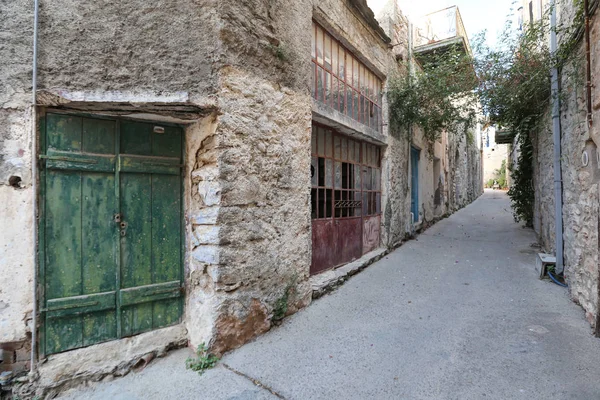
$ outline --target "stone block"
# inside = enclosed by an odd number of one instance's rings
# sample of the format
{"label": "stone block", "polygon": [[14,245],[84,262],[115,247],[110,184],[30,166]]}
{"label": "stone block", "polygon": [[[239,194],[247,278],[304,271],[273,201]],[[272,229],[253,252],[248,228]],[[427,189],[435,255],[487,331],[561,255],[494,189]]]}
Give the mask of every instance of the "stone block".
{"label": "stone block", "polygon": [[19,349],[15,350],[15,358],[16,362],[30,361],[30,355],[31,357],[30,349],[24,347]]}
{"label": "stone block", "polygon": [[221,200],[221,187],[218,182],[208,181],[201,181],[198,185],[198,191],[203,201],[206,206],[212,206],[220,204]]}
{"label": "stone block", "polygon": [[211,245],[201,245],[192,251],[192,255],[195,260],[201,262],[209,264],[219,264],[219,246]]}
{"label": "stone block", "polygon": [[209,164],[211,165],[206,165],[192,172],[192,177],[194,180],[207,181],[214,181],[218,179],[219,175],[219,169],[216,164]]}
{"label": "stone block", "polygon": [[30,365],[29,361],[20,361],[22,362],[17,362],[9,364],[0,364],[0,372],[8,371],[12,371],[14,375],[16,375],[22,372],[28,371]]}
{"label": "stone block", "polygon": [[220,238],[219,240],[220,227],[215,225],[200,225],[194,227],[193,230],[194,236],[198,244],[219,244]]}
{"label": "stone block", "polygon": [[12,350],[4,349],[0,349],[0,364],[11,364],[15,362],[15,352]]}
{"label": "stone block", "polygon": [[217,219],[219,214],[219,207],[208,207],[200,209],[191,216],[191,223],[194,225],[213,225],[217,223]]}

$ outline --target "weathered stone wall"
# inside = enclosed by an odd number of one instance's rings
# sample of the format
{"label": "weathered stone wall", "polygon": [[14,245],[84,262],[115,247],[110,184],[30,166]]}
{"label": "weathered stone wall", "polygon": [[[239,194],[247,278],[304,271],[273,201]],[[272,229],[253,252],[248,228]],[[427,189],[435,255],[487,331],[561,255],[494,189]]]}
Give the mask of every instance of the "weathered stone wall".
{"label": "weathered stone wall", "polygon": [[[166,347],[180,345],[186,340],[191,346],[208,343],[217,354],[235,348],[269,329],[279,319],[309,304],[312,295],[308,280],[311,257],[310,180],[310,152],[311,122],[315,111],[310,92],[311,21],[315,18],[385,80],[402,69],[395,60],[407,55],[407,21],[394,6],[388,16],[398,23],[391,36],[401,45],[390,48],[373,28],[374,21],[363,14],[365,2],[334,0],[234,1],[167,0],[157,5],[140,1],[53,2],[40,0],[39,104],[73,110],[177,122],[185,126],[187,160],[185,166],[186,263],[185,268],[186,304],[182,325],[51,356],[41,369],[41,386],[57,387],[74,375],[78,380],[95,379],[107,373],[124,373],[147,354],[161,354]],[[33,125],[30,103],[32,9],[26,0],[1,3],[0,20],[10,45],[0,47],[0,82],[7,83],[0,96],[0,201],[10,206],[0,210],[0,225],[9,227],[0,234],[0,274],[16,284],[0,288],[0,342],[27,340],[32,307],[33,251],[33,198],[30,170]],[[409,172],[410,141],[400,132],[391,132],[386,123],[382,133],[358,132],[383,147],[382,246],[396,246],[411,232]],[[428,156],[424,153],[423,182],[429,182],[423,195],[428,220],[433,219],[433,174]],[[463,144],[462,176],[467,179],[471,162]],[[6,185],[12,175],[22,178],[17,187]],[[442,163],[442,175],[453,169],[451,161]],[[444,143],[442,148],[452,152],[457,145]],[[387,116],[387,103],[384,96],[383,111]]]}
{"label": "weathered stone wall", "polygon": [[[397,172],[395,176],[390,175],[390,179],[397,179],[401,184],[397,184],[390,188],[389,204],[384,213],[394,222],[385,228],[393,231],[391,243],[396,243],[413,230],[410,211],[411,200],[410,149],[411,144],[421,150],[419,165],[419,226],[427,226],[446,213],[453,212],[475,200],[483,192],[481,155],[477,140],[468,144],[465,133],[442,132],[439,142],[429,144],[419,127],[415,127],[409,132],[390,132],[388,143],[394,143],[388,147],[388,151],[396,154],[390,158],[390,167]],[[394,60],[388,70],[388,79],[408,74],[409,46],[408,34],[409,22],[392,0],[385,5],[378,4],[377,20],[392,40]],[[439,176],[436,167],[436,159],[439,164]],[[460,157],[455,158],[457,150]],[[478,134],[474,132],[473,139]],[[436,192],[438,197],[436,205]]]}
{"label": "weathered stone wall", "polygon": [[[555,210],[554,199],[554,180],[553,157],[553,140],[551,126],[547,125],[536,132],[532,132],[531,138],[533,146],[533,181],[535,193],[534,208],[534,219],[533,221],[534,229],[543,248],[550,253],[555,253],[555,235],[554,214]],[[549,120],[551,125],[551,117],[546,115],[545,120]]]}
{"label": "weathered stone wall", "polygon": [[[169,0],[157,4],[141,0],[132,0],[116,2],[107,0],[85,2],[74,0],[58,2],[42,0],[40,4],[39,63],[39,89],[67,89],[71,91],[112,92],[140,92],[170,93],[184,91],[195,97],[214,93],[217,82],[215,63],[221,55],[218,42],[214,40],[219,20],[217,13],[219,1],[215,0]],[[23,21],[25,26],[32,26],[31,18]],[[31,2],[16,0],[27,4]]]}
{"label": "weathered stone wall", "polygon": [[188,306],[190,341],[195,346],[203,342],[211,343],[213,351],[220,353],[239,346],[269,329],[274,320],[297,310],[310,302],[311,294],[307,279],[310,265],[310,167],[311,103],[309,91],[312,2],[288,2],[275,5],[267,1],[221,1],[219,35],[222,44],[222,57],[226,67],[218,69],[218,115],[211,133],[194,147],[196,156],[192,174],[192,194],[193,236],[190,283],[193,294]]}
{"label": "weathered stone wall", "polygon": [[[389,125],[384,124],[384,130],[387,134],[387,147],[384,154],[382,177],[383,194],[382,199],[382,205],[383,215],[382,244],[391,248],[402,242],[412,232],[410,182],[410,132],[398,131],[393,131]],[[396,2],[392,0],[378,10],[376,17],[380,25],[391,39],[391,57],[388,61],[387,79],[385,85],[389,85],[390,80],[407,73],[406,66],[409,52],[408,29],[408,20],[397,6]],[[388,120],[389,107],[386,96],[384,94],[383,111],[384,121]]]}
{"label": "weathered stone wall", "polygon": [[[561,156],[563,189],[563,235],[566,272],[572,298],[586,309],[586,315],[590,323],[594,324],[598,303],[598,180],[598,160],[596,156],[596,146],[590,138],[585,117],[585,94],[581,80],[584,65],[576,63],[573,67],[564,68],[562,72],[562,89],[566,99],[561,106],[562,148]],[[579,51],[575,59],[585,60],[583,51]],[[588,158],[588,165],[584,165],[582,158],[584,151]]]}
{"label": "weathered stone wall", "polygon": [[310,167],[311,103],[307,91],[298,92],[263,79],[244,70],[232,67],[221,71],[223,89],[219,96],[222,113],[216,133],[222,151],[217,161],[221,187],[219,216],[217,222],[220,227],[218,236],[220,243],[218,263],[212,278],[221,299],[216,327],[215,349],[219,352],[237,347],[255,336],[269,329],[274,316],[280,317],[307,305],[311,297],[308,276],[310,264]]}
{"label": "weathered stone wall", "polygon": [[461,127],[455,131],[448,133],[448,144],[447,148],[448,166],[448,181],[447,212],[453,212],[468,205],[480,196],[483,192],[481,152],[476,137],[475,127],[469,128],[471,133],[467,134],[464,128]]}
{"label": "weathered stone wall", "polygon": [[[563,232],[565,273],[569,286],[569,291],[573,300],[582,306],[590,323],[595,326],[598,313],[598,232],[599,204],[598,187],[600,166],[597,157],[598,127],[588,129],[586,120],[585,83],[585,62],[584,43],[582,40],[571,59],[572,63],[561,70],[561,84],[563,95],[561,105],[561,144],[562,148],[561,165],[563,188]],[[552,124],[550,111],[545,117],[541,128],[532,135],[534,150],[534,183],[535,191],[534,228],[545,251],[555,253],[554,189]],[[596,83],[600,74],[599,49],[598,45],[600,21],[596,15],[592,20],[591,29],[593,90],[591,98],[596,99],[599,93]],[[560,4],[559,13],[559,21],[570,21],[574,11],[570,4]],[[599,119],[598,108],[594,106],[594,119]]]}

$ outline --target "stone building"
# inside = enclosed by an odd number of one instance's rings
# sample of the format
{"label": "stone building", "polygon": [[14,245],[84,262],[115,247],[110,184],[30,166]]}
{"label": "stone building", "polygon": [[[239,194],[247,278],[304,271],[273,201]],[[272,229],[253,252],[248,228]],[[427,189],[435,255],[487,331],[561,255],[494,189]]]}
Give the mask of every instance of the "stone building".
{"label": "stone building", "polygon": [[[389,132],[385,86],[409,55],[408,23],[392,2],[379,14],[380,24],[364,0],[203,1],[167,0],[157,6],[140,0],[39,2],[37,56],[33,58],[34,7],[29,0],[4,1],[0,13],[5,42],[1,48],[0,91],[0,226],[0,344],[3,370],[35,370],[38,387],[46,389],[128,371],[147,355],[161,354],[175,346],[207,344],[219,355],[269,330],[273,323],[311,303],[315,282],[351,261],[366,264],[440,216],[464,206],[481,194],[481,164],[478,146],[457,134],[445,132],[442,141],[429,148],[419,133]],[[37,72],[36,87],[32,87],[32,70]],[[33,366],[27,354],[33,348]]]}
{"label": "stone building", "polygon": [[[510,176],[509,172],[510,156],[512,149],[512,140],[509,140],[509,143],[503,142],[500,138],[495,127],[491,126],[484,130],[482,137],[483,161],[484,168],[483,177],[484,186],[490,187],[489,182],[496,180],[501,170],[504,161],[505,165],[505,175],[508,181]],[[501,143],[497,143],[498,139]]]}
{"label": "stone building", "polygon": [[[598,36],[600,25],[594,2],[590,2],[589,40],[591,53],[590,64],[591,124],[588,124],[588,110],[586,69],[587,63],[585,53],[586,47],[585,26],[580,27],[576,45],[569,62],[560,72],[560,78],[562,91],[560,113],[561,139],[562,209],[564,265],[564,272],[572,299],[583,307],[587,320],[599,332],[599,241],[599,199],[600,159],[596,148],[600,138],[598,109],[596,105],[599,87],[600,68]],[[543,122],[543,128],[532,134],[535,200],[534,207],[534,228],[545,251],[549,253],[556,253],[553,152],[552,117],[549,108]],[[525,25],[542,17],[549,1],[523,2],[521,21]],[[557,1],[558,23],[565,27],[572,26],[576,10],[572,2]],[[559,37],[559,43],[566,41],[568,37]]]}

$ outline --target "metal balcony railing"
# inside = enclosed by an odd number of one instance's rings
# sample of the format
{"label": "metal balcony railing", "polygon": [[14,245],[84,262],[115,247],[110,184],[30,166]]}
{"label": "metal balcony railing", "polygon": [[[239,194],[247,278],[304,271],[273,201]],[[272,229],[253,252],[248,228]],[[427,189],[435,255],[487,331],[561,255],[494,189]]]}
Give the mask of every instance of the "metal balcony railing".
{"label": "metal balcony railing", "polygon": [[458,43],[463,45],[464,49],[467,54],[472,54],[471,48],[465,28],[459,10],[457,6],[451,6],[451,7],[431,13],[419,19],[415,26],[414,45],[416,53],[426,52]]}

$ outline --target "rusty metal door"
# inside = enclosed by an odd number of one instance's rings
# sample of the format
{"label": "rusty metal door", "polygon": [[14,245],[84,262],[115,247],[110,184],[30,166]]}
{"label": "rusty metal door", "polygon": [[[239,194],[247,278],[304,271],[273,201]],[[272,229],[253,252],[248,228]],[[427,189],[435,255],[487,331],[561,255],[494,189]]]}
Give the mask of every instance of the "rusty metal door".
{"label": "rusty metal door", "polygon": [[181,317],[182,259],[182,241],[181,176],[183,131],[177,127],[157,127],[153,124],[123,120],[90,118],[74,115],[49,113],[42,120],[42,175],[40,237],[40,274],[43,291],[41,343],[42,354],[51,354],[106,341],[177,323]]}
{"label": "rusty metal door", "polygon": [[[381,196],[380,173],[380,149],[376,146],[347,137],[322,126],[314,124],[313,129],[311,174],[312,178],[311,204],[312,208],[312,256],[311,273],[316,274],[337,266],[353,261],[379,245],[379,223],[373,223],[373,218],[379,221]],[[366,239],[364,236],[364,226],[367,222],[369,230]]]}

